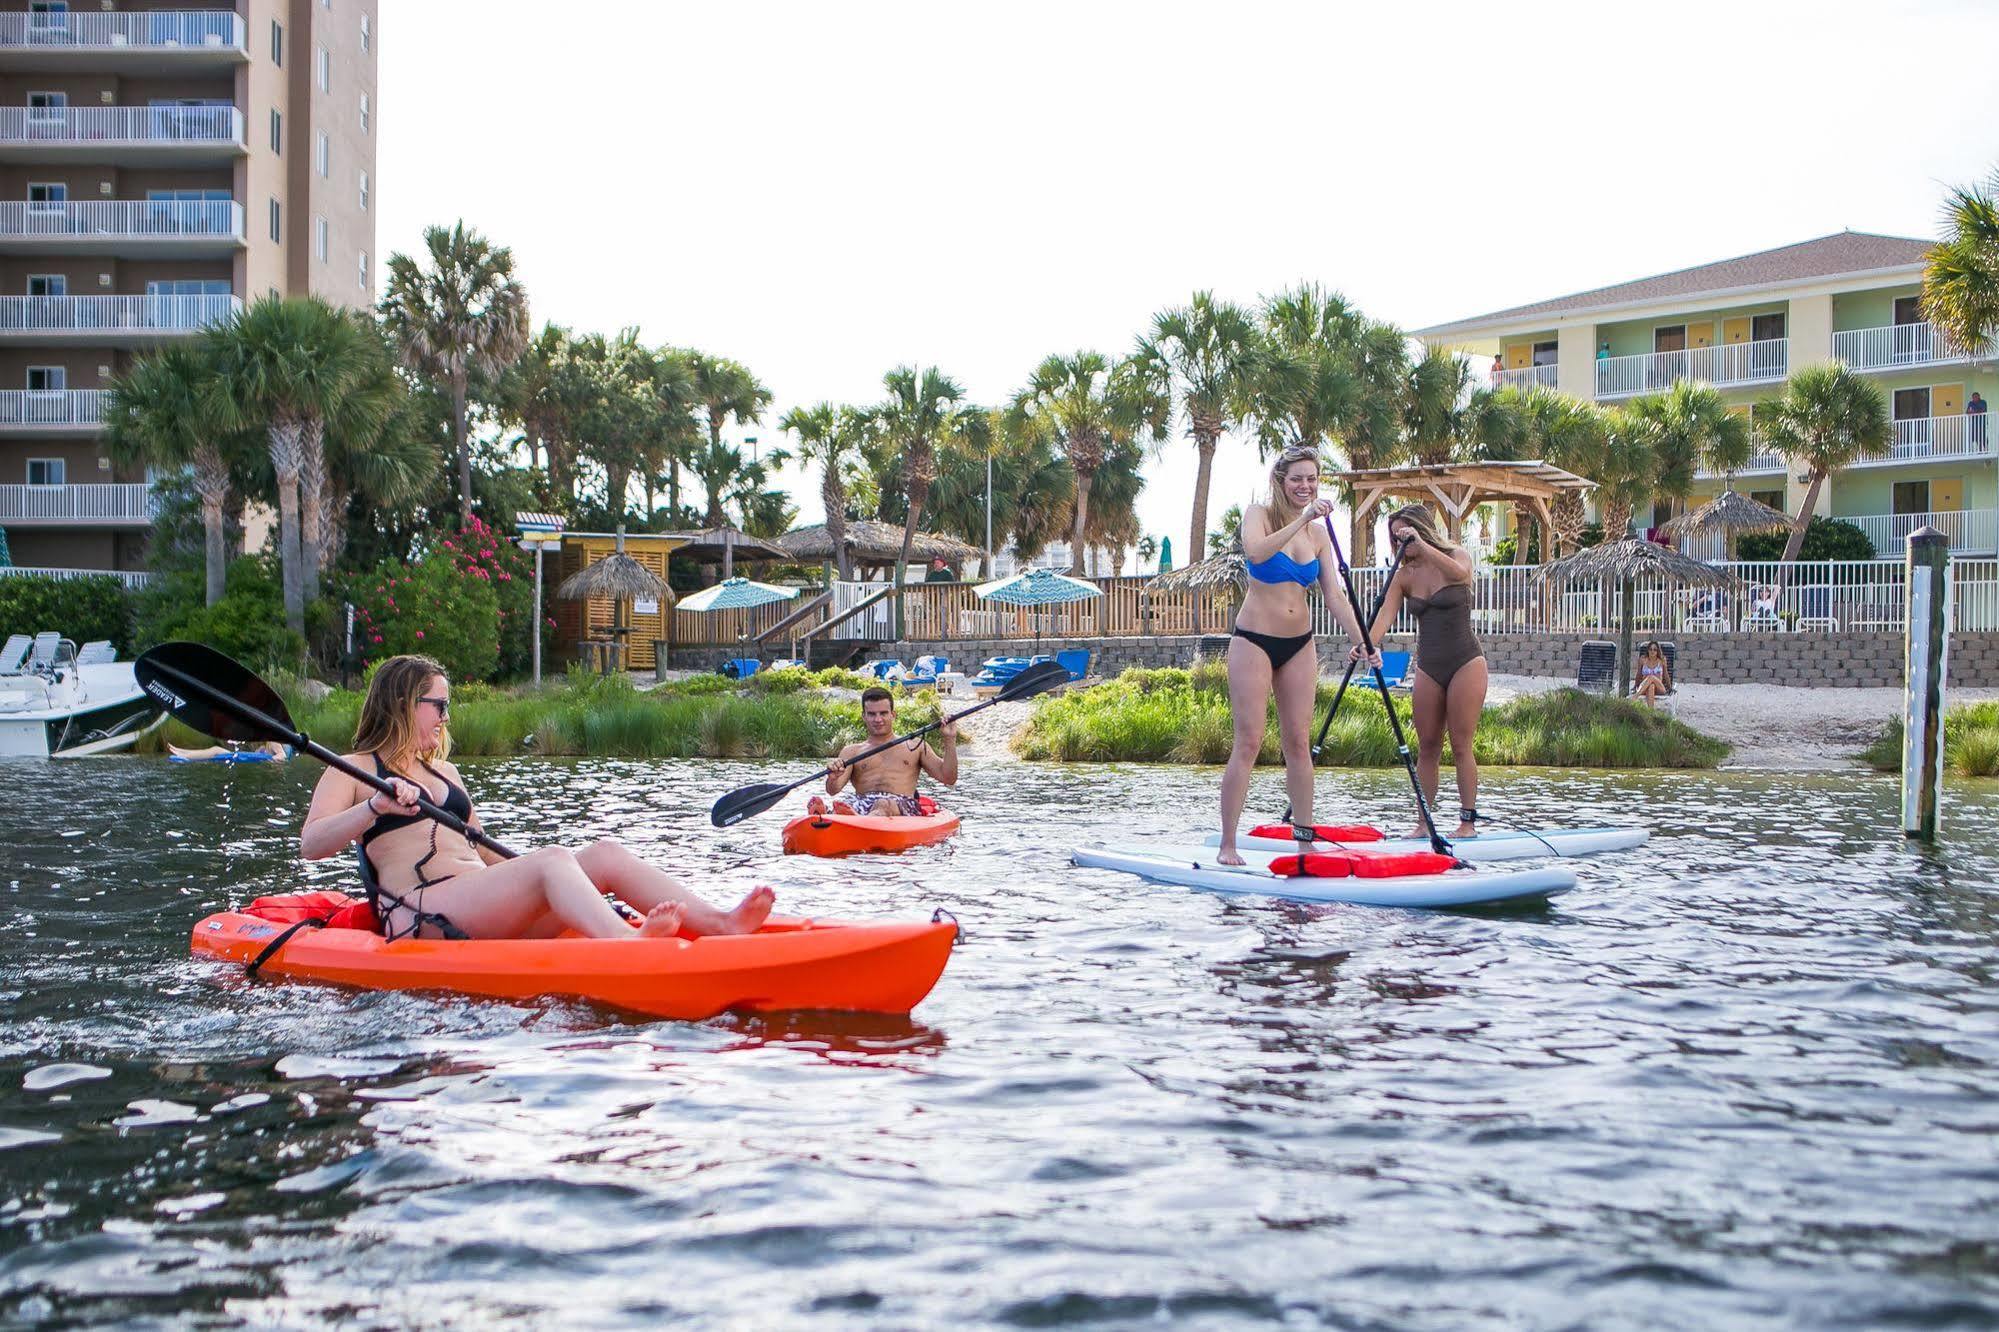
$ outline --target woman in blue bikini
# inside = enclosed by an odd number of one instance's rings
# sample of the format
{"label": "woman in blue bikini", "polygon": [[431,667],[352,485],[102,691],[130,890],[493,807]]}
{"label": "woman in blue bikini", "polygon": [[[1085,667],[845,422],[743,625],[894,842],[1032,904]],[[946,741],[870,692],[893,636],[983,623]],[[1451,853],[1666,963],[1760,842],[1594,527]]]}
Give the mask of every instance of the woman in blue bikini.
{"label": "woman in blue bikini", "polygon": [[[1331,503],[1319,497],[1319,458],[1313,449],[1293,446],[1278,456],[1271,469],[1271,496],[1268,504],[1250,505],[1243,517],[1240,534],[1250,580],[1228,650],[1229,690],[1234,727],[1233,746],[1221,787],[1222,838],[1216,859],[1230,866],[1244,863],[1236,847],[1239,822],[1264,736],[1269,701],[1274,693],[1294,824],[1309,825],[1314,821],[1310,729],[1316,702],[1318,663],[1306,590],[1314,582],[1357,646],[1363,641],[1360,622],[1341,585],[1323,518],[1331,512]],[[1379,665],[1378,651],[1368,659]]]}

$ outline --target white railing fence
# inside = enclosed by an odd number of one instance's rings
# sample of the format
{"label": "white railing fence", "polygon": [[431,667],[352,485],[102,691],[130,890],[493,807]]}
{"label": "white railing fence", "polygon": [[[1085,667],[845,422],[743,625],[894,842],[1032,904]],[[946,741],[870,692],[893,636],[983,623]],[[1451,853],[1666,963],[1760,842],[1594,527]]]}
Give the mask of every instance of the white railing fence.
{"label": "white railing fence", "polygon": [[[1880,369],[1968,359],[1964,345],[1927,322],[1841,331],[1833,333],[1833,354],[1854,369]],[[1989,355],[1992,349],[1989,345],[1978,354]]]}
{"label": "white railing fence", "polygon": [[0,426],[35,426],[39,427],[94,426],[101,423],[105,391],[93,389],[77,390],[0,390]]}
{"label": "white railing fence", "polygon": [[1557,383],[1557,365],[1538,365],[1520,368],[1504,369],[1496,376],[1494,387],[1511,387],[1524,390],[1534,387],[1555,388]]}
{"label": "white railing fence", "polygon": [[241,237],[245,231],[242,206],[230,200],[209,201],[89,201],[50,203],[8,201],[0,204],[0,236],[74,239],[92,237]]}
{"label": "white railing fence", "polygon": [[131,295],[123,296],[0,296],[0,332],[59,333],[93,333],[191,331],[240,314],[241,300],[233,295],[182,295],[160,296]]}
{"label": "white railing fence", "polygon": [[111,570],[7,565],[0,567],[0,576],[35,576],[59,579],[70,579],[94,577],[115,577],[129,589],[143,588],[153,581],[154,575],[146,571],[117,571]]}
{"label": "white railing fence", "polygon": [[74,142],[131,143],[183,143],[242,144],[244,120],[234,106],[174,106],[134,107],[0,107],[0,141],[70,143]]}
{"label": "white railing fence", "polygon": [[1783,379],[1788,371],[1788,340],[1783,338],[1658,353],[1604,358],[1595,362],[1598,396],[1628,395],[1664,389],[1683,379],[1726,385]]}
{"label": "white railing fence", "polygon": [[1933,526],[1949,538],[1952,549],[1979,552],[1994,552],[1994,513],[1990,510],[1961,510],[1900,514],[1846,516],[1839,519],[1860,527],[1874,544],[1877,554],[1884,558],[1895,558],[1905,551],[1908,534],[1925,525]]}
{"label": "white railing fence", "polygon": [[84,484],[40,485],[0,484],[0,523],[11,521],[114,521],[149,522],[156,508],[148,483],[90,483]]}
{"label": "white railing fence", "polygon": [[0,14],[0,47],[134,47],[144,49],[169,49],[179,47],[225,47],[241,49],[245,46],[245,21],[229,10],[166,10],[149,12],[97,13],[42,12]]}
{"label": "white railing fence", "polygon": [[1879,458],[1861,460],[1856,466],[1988,456],[1992,453],[1992,428],[1987,425],[1985,413],[1904,419],[1893,421],[1894,441],[1887,453]]}

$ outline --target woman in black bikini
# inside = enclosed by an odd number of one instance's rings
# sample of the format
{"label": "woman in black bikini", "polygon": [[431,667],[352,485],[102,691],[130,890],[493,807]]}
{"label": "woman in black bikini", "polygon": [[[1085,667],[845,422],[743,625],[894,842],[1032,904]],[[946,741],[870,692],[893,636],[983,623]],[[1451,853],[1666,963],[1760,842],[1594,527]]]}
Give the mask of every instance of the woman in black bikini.
{"label": "woman in black bikini", "polygon": [[[341,853],[358,839],[381,888],[380,912],[385,936],[446,937],[445,923],[469,938],[543,938],[570,928],[588,937],[609,938],[746,933],[756,930],[770,912],[774,894],[760,886],[729,912],[714,907],[613,840],[601,840],[578,852],[551,845],[509,860],[480,847],[418,812],[419,793],[474,827],[480,826],[457,770],[448,760],[449,681],[438,663],[424,656],[398,656],[377,667],[358,720],[351,764],[374,768],[397,793],[393,800],[330,768],[316,786],[300,838],[303,855],[313,861]],[[607,892],[648,913],[637,929],[627,924],[605,898]]]}
{"label": "woman in black bikini", "polygon": [[1322,519],[1331,512],[1331,503],[1319,497],[1319,459],[1314,449],[1292,447],[1280,454],[1271,469],[1271,501],[1248,507],[1239,530],[1250,580],[1227,653],[1229,688],[1233,722],[1233,745],[1221,788],[1222,839],[1216,859],[1231,866],[1244,863],[1235,845],[1240,819],[1265,733],[1269,701],[1275,694],[1288,791],[1295,825],[1308,826],[1314,821],[1310,730],[1316,699],[1318,665],[1306,588],[1316,581],[1325,600],[1360,648],[1359,618],[1344,593]]}
{"label": "woman in black bikini", "polygon": [[1405,603],[1417,622],[1416,676],[1412,688],[1412,709],[1418,737],[1418,773],[1426,798],[1434,805],[1438,789],[1441,754],[1446,732],[1452,745],[1461,809],[1456,838],[1476,836],[1478,772],[1474,753],[1475,735],[1488,687],[1487,663],[1471,625],[1473,566],[1470,554],[1438,532],[1427,508],[1416,503],[1394,511],[1388,518],[1389,541],[1405,551],[1372,630],[1375,643],[1395,623]]}

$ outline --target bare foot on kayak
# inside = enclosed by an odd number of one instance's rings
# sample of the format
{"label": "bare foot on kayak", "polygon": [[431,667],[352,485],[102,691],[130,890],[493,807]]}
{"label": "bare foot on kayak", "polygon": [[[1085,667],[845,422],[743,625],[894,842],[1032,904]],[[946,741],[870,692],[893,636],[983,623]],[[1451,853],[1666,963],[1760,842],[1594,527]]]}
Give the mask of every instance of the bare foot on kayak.
{"label": "bare foot on kayak", "polygon": [[1218,850],[1216,859],[1219,864],[1226,866],[1243,866],[1247,863],[1233,845],[1222,845]]}
{"label": "bare foot on kayak", "polygon": [[726,925],[721,933],[752,933],[759,929],[770,914],[775,902],[775,891],[768,886],[760,885],[751,890],[735,908],[725,914]]}
{"label": "bare foot on kayak", "polygon": [[646,938],[676,937],[683,926],[683,907],[676,903],[661,904],[649,912],[637,931],[639,937]]}

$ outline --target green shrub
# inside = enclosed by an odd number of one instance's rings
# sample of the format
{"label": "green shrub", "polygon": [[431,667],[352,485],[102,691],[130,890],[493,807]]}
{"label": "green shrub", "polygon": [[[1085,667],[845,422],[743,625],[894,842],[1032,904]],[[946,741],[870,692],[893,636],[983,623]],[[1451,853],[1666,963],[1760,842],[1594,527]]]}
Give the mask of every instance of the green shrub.
{"label": "green shrub", "polygon": [[80,645],[91,640],[110,639],[123,653],[131,643],[131,603],[121,580],[110,576],[59,578],[42,575],[8,575],[0,578],[0,636],[54,631]]}
{"label": "green shrub", "polygon": [[[1947,770],[1962,776],[1984,777],[1999,776],[1999,701],[1985,701],[1947,709],[1944,718],[1944,759]],[[1903,718],[1892,718],[1879,735],[1860,755],[1862,760],[1881,772],[1895,772],[1901,769],[1904,732]]]}
{"label": "green shrub", "polygon": [[[1816,516],[1809,521],[1798,558],[1802,560],[1874,560],[1877,555],[1873,542],[1859,526],[1842,520]],[[1738,558],[1747,561],[1773,561],[1779,559],[1790,534],[1786,531],[1746,534],[1737,539],[1736,549]]]}
{"label": "green shrub", "polygon": [[487,680],[495,674],[499,663],[499,603],[491,577],[467,574],[460,565],[457,551],[444,542],[411,567],[387,560],[348,581],[348,598],[355,605],[357,651],[371,663],[396,654],[421,653],[437,658],[455,681]]}
{"label": "green shrub", "polygon": [[178,570],[162,575],[138,597],[136,640],[142,647],[176,639],[205,643],[261,671],[276,667],[296,669],[306,651],[303,637],[285,627],[280,578],[271,557],[251,555],[234,560],[226,574],[224,595],[213,607],[202,605],[206,587],[202,573]]}

